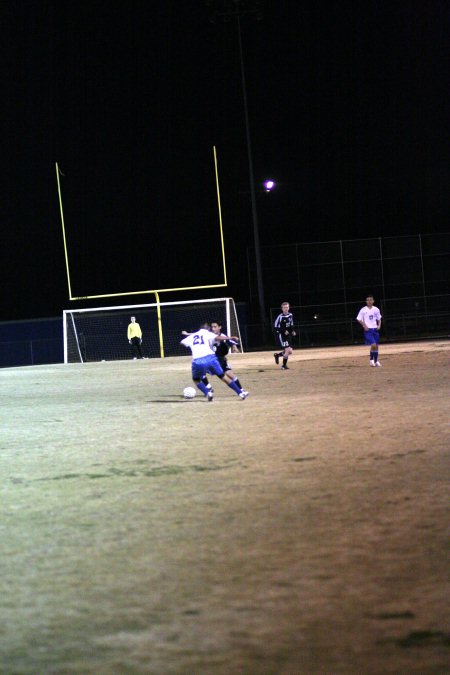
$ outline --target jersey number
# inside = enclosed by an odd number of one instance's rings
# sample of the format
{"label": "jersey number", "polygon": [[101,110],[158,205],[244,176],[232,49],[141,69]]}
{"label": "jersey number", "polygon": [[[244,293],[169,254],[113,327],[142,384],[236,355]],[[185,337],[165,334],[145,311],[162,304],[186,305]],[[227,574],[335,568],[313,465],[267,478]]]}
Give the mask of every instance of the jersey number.
{"label": "jersey number", "polygon": [[193,340],[193,344],[196,345],[200,344],[204,344],[203,336],[195,335]]}

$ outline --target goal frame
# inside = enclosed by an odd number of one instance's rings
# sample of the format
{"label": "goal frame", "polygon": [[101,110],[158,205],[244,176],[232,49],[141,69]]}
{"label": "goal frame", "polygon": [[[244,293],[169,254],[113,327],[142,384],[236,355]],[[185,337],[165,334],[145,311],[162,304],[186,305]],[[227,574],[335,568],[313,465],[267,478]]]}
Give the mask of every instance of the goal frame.
{"label": "goal frame", "polygon": [[210,303],[218,303],[223,302],[225,310],[225,327],[227,335],[231,335],[231,316],[233,311],[236,319],[237,335],[240,345],[240,352],[244,352],[234,298],[228,297],[212,298],[196,300],[178,301],[160,302],[157,295],[157,301],[152,303],[122,305],[87,308],[67,309],[63,310],[63,336],[64,364],[69,364],[69,350],[68,343],[69,337],[68,324],[71,323],[72,328],[80,363],[84,363],[84,361],[78,337],[78,333],[74,319],[74,314],[84,314],[115,311],[156,309],[158,322],[158,334],[160,354],[160,358],[165,358],[164,347],[164,333],[162,322],[161,308],[168,308],[178,306],[200,305]]}

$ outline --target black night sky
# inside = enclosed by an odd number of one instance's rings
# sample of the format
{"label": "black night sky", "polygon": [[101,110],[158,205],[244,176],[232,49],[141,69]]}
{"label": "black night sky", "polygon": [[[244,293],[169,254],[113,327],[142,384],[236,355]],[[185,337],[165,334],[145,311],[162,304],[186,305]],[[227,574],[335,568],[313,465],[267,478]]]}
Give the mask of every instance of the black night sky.
{"label": "black night sky", "polygon": [[[1,3],[2,83],[2,286],[1,321],[56,316],[70,306],[54,163],[59,162],[73,295],[85,295],[222,282],[212,147],[217,146],[229,288],[220,292],[245,301],[247,285],[246,251],[253,241],[244,111],[236,20],[211,22],[212,12],[202,0],[185,0],[73,3],[20,0]],[[261,1],[262,21],[254,14],[242,16],[242,35],[255,180],[258,185],[269,176],[277,181],[277,191],[257,194],[261,244],[319,241],[448,231],[450,180],[449,147],[449,4],[447,0]],[[152,296],[133,296],[124,302],[153,302]],[[209,3],[220,10],[234,3],[229,0]],[[190,299],[187,293],[162,299]],[[242,9],[256,3],[241,0]],[[193,297],[209,297],[205,291]],[[120,304],[113,300],[96,304]]]}

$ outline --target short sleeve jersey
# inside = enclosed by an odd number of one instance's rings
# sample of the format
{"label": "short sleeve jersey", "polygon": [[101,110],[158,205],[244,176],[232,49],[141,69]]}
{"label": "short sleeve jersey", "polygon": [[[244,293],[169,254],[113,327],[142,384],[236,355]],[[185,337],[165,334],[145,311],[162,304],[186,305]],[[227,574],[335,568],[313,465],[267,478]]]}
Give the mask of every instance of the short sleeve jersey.
{"label": "short sleeve jersey", "polygon": [[359,312],[357,316],[357,321],[364,321],[365,325],[369,328],[377,328],[377,321],[381,321],[381,315],[380,311],[377,307],[373,306],[370,309],[368,306],[364,306]]}
{"label": "short sleeve jersey", "polygon": [[184,338],[180,343],[191,349],[193,359],[196,359],[211,355],[214,355],[214,350],[211,348],[216,338],[215,334],[205,329],[200,329],[200,330]]}

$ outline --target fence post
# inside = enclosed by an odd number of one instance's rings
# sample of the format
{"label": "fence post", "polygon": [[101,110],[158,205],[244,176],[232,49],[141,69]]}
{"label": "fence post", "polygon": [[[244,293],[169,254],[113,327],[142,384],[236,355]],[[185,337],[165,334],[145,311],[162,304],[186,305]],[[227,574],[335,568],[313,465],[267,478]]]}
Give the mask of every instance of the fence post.
{"label": "fence post", "polygon": [[422,238],[420,233],[418,236],[420,253],[421,267],[422,280],[423,296],[425,313],[426,317],[428,315],[427,306],[427,302],[425,282],[424,267],[423,259]]}
{"label": "fence post", "polygon": [[385,288],[384,271],[384,267],[382,247],[382,239],[383,238],[379,237],[380,260],[382,291],[383,296],[382,299],[382,313],[385,318],[386,313],[385,298]]}

